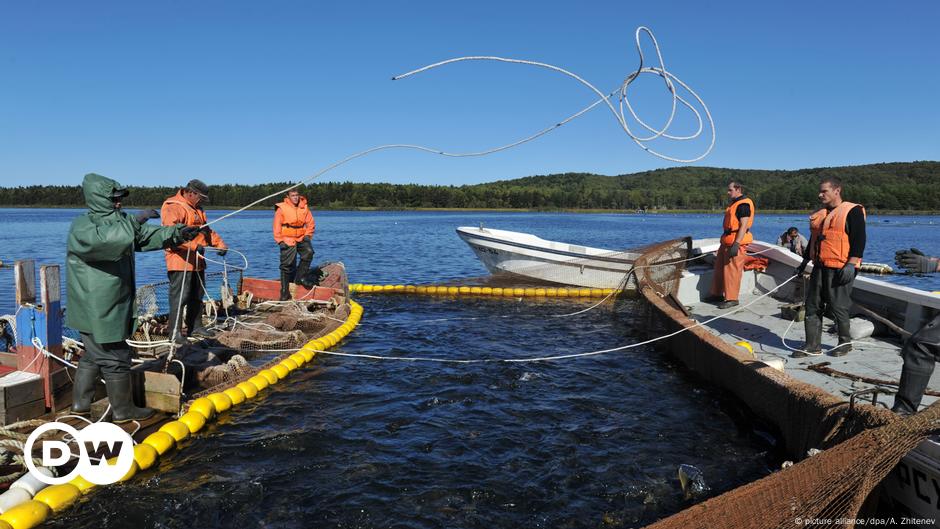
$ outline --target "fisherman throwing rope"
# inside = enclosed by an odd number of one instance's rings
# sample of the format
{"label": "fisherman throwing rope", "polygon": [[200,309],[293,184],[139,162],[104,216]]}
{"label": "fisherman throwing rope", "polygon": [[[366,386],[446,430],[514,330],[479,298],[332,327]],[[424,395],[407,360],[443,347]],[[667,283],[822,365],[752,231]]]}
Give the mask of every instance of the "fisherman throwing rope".
{"label": "fisherman throwing rope", "polygon": [[[907,340],[901,352],[903,364],[899,387],[892,410],[901,415],[911,415],[917,411],[929,383],[937,361],[940,357],[940,315],[936,315]],[[940,258],[927,256],[915,248],[896,252],[896,263],[911,273],[927,274],[940,272]]]}
{"label": "fisherman throwing rope", "polygon": [[187,333],[191,336],[197,328],[196,324],[202,309],[202,293],[204,288],[206,262],[203,257],[204,247],[215,247],[220,256],[224,256],[227,250],[226,244],[218,234],[206,226],[208,220],[201,204],[208,200],[208,186],[200,180],[193,179],[175,195],[166,199],[162,206],[161,215],[163,226],[170,226],[180,224],[198,229],[199,236],[180,245],[165,249],[166,263],[170,285],[169,292],[169,313],[170,335],[177,339],[182,336],[181,324],[183,319],[182,314],[185,310],[185,320]]}
{"label": "fisherman throwing rope", "polygon": [[149,225],[122,211],[122,200],[130,193],[118,182],[97,174],[87,174],[82,185],[88,212],[74,219],[68,235],[66,269],[69,306],[66,314],[68,326],[80,332],[85,351],[80,360],[75,374],[71,413],[88,416],[99,376],[104,378],[115,423],[146,419],[154,413],[151,409],[137,407],[132,400],[130,369],[131,365],[131,350],[124,341],[132,335],[136,323],[135,298],[134,252],[158,250],[193,238],[199,233],[198,228],[188,228],[180,224],[163,227]]}
{"label": "fisherman throwing rope", "polygon": [[[290,281],[300,285],[314,257],[314,252],[311,241],[315,230],[315,221],[309,209],[306,197],[301,196],[297,190],[291,189],[283,201],[275,205],[275,213],[273,223],[273,236],[280,249],[280,301],[286,301],[292,299],[289,287]],[[297,262],[298,254],[300,258],[299,266]]]}

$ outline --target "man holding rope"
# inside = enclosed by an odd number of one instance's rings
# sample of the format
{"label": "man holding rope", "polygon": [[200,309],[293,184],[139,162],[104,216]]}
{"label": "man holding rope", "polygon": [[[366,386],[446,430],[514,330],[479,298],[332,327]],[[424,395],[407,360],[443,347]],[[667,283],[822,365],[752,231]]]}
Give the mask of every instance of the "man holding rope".
{"label": "man holding rope", "polygon": [[[917,412],[940,354],[940,315],[936,315],[907,340],[901,352],[903,364],[899,387],[892,410],[901,415],[906,416]],[[940,272],[940,258],[927,256],[915,248],[896,252],[896,263],[911,273],[927,274]]]}
{"label": "man holding rope", "polygon": [[134,252],[158,250],[193,238],[199,233],[197,228],[188,228],[179,224],[158,227],[146,224],[148,214],[132,216],[122,211],[122,200],[130,193],[116,181],[96,174],[89,174],[84,177],[82,188],[88,211],[74,220],[69,231],[67,243],[66,280],[69,305],[66,315],[68,326],[80,332],[85,351],[79,361],[74,380],[71,414],[88,416],[98,379],[104,378],[115,423],[146,419],[153,414],[153,409],[136,407],[132,398],[130,368],[131,364],[131,351],[125,340],[131,336],[136,326]]}
{"label": "man holding rope", "polygon": [[200,180],[193,179],[175,195],[166,199],[161,208],[161,216],[164,227],[179,224],[199,229],[199,236],[178,246],[166,248],[165,253],[169,283],[169,314],[170,336],[178,340],[182,335],[182,314],[185,310],[185,322],[188,335],[192,336],[197,327],[202,307],[202,297],[205,286],[205,271],[206,263],[203,257],[205,247],[216,248],[219,255],[224,256],[227,250],[226,244],[218,234],[205,225],[207,220],[202,204],[208,200],[208,186]]}

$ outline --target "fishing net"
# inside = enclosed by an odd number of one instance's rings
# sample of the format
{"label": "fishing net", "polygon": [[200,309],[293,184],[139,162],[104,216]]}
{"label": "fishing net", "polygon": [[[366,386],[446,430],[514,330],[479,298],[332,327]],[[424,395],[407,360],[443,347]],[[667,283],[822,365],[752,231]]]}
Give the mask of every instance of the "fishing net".
{"label": "fishing net", "polygon": [[[233,292],[241,283],[241,274],[217,272],[207,275],[203,287],[203,313],[196,330],[188,330],[189,340],[179,337],[175,346],[170,343],[172,332],[167,320],[169,283],[165,282],[140,286],[137,291],[138,328],[131,341],[140,356],[151,359],[160,370],[163,360],[172,351],[174,362],[166,365],[166,371],[179,377],[188,391],[229,385],[254,373],[272,359],[296,352],[312,339],[325,335],[345,321],[349,314],[348,297],[334,296],[327,300],[305,299],[282,301],[256,299],[246,291],[236,297]],[[331,281],[330,287],[345,292],[347,283],[342,263],[329,263],[326,272],[321,271],[321,277]]]}
{"label": "fishing net", "polygon": [[852,527],[856,524],[845,521],[855,519],[872,491],[891,471],[905,454],[916,447],[926,436],[940,428],[940,404],[936,403],[914,416],[862,432],[854,437],[788,468],[699,504],[651,525],[647,529],[732,527],[737,528],[790,528],[807,526]]}
{"label": "fishing net", "polygon": [[687,238],[651,246],[636,262],[637,286],[649,306],[650,328],[654,334],[667,334],[688,326],[686,331],[669,338],[667,343],[673,355],[702,377],[729,391],[745,403],[760,418],[776,429],[789,453],[798,459],[815,447],[824,451],[796,465],[697,505],[650,526],[657,528],[699,528],[730,527],[741,528],[798,527],[813,519],[813,525],[851,527],[845,520],[855,518],[872,491],[906,454],[940,425],[940,405],[935,405],[911,418],[902,420],[888,410],[865,404],[852,405],[820,389],[761,363],[702,327],[689,327],[694,322],[675,296],[687,265],[691,242]]}

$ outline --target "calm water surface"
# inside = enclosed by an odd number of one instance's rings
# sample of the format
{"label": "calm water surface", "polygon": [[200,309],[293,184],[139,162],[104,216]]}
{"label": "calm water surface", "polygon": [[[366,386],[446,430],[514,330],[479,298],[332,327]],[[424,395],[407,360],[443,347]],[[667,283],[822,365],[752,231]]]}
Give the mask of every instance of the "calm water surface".
{"label": "calm water surface", "polygon": [[[183,451],[161,461],[161,472],[149,472],[131,483],[98,491],[48,525],[62,527],[427,527],[626,527],[646,524],[688,506],[677,486],[676,467],[684,462],[701,468],[714,495],[765,475],[776,462],[769,447],[725,414],[733,405],[645,347],[614,354],[553,363],[449,365],[360,360],[325,356],[292,376],[289,383],[230,413],[195,437]],[[620,250],[680,236],[713,237],[721,220],[715,215],[317,212],[316,261],[343,260],[352,282],[428,283],[485,275],[485,270],[453,230],[460,225],[478,225],[534,233],[544,238]],[[449,300],[398,296],[360,298],[365,310],[362,325],[338,347],[339,351],[380,355],[467,358],[512,358],[591,351],[641,340],[643,320],[636,301],[627,301],[616,310],[596,310],[575,318],[551,318],[585,307],[567,299],[528,304],[504,299]],[[63,263],[66,229],[78,210],[0,210],[0,260],[31,257],[42,263]],[[928,253],[940,254],[940,219],[924,217],[870,217],[867,260],[891,263],[895,249],[917,245]],[[254,275],[276,277],[277,251],[270,235],[270,212],[253,211],[217,226],[229,245],[247,254]],[[759,239],[772,240],[789,225],[805,226],[804,217],[762,216],[755,231]],[[166,280],[161,253],[138,254],[139,283]],[[0,313],[12,313],[12,271],[0,268]],[[940,278],[896,277],[888,279],[926,290],[940,290]]]}

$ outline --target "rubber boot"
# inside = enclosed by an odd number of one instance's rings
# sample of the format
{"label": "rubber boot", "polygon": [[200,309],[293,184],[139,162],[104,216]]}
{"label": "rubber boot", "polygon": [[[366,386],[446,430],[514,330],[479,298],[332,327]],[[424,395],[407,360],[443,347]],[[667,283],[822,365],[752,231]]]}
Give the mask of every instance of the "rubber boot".
{"label": "rubber boot", "polygon": [[928,386],[930,379],[930,374],[917,372],[909,369],[905,366],[902,370],[899,387],[898,391],[895,396],[895,401],[891,411],[903,416],[908,416],[916,413],[920,405],[924,393]]}
{"label": "rubber boot", "polygon": [[288,301],[292,299],[289,288],[290,282],[290,274],[281,271],[280,282],[281,287],[280,294],[280,301]]}
{"label": "rubber boot", "polygon": [[816,356],[821,354],[821,349],[820,344],[822,329],[822,323],[821,319],[810,320],[805,318],[804,322],[806,333],[806,341],[802,351],[794,351],[790,356],[794,358],[804,358],[810,356]]}
{"label": "rubber boot", "polygon": [[144,420],[154,415],[154,409],[137,407],[133,402],[132,391],[131,377],[130,373],[121,373],[121,374],[106,376],[105,379],[109,401],[111,405],[114,423],[120,423]]}
{"label": "rubber boot", "polygon": [[73,402],[70,410],[72,414],[83,416],[90,416],[91,406],[94,396],[97,382],[100,375],[100,371],[97,366],[91,365],[87,362],[79,362],[73,382]]}

